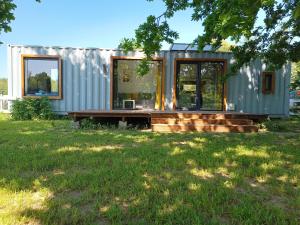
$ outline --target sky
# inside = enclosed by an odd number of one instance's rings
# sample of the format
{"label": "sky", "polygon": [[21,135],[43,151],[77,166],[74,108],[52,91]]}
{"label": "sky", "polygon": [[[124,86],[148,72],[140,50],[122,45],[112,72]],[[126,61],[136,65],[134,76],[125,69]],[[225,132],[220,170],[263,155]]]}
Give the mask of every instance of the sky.
{"label": "sky", "polygon": [[[4,44],[0,46],[0,77],[7,77],[7,44],[30,45],[55,46],[82,47],[116,48],[123,37],[134,37],[134,31],[141,23],[145,21],[148,15],[154,15],[158,16],[164,12],[164,3],[160,0],[155,0],[151,2],[144,0],[69,0],[42,0],[41,4],[33,0],[15,0],[17,8],[14,12],[16,19],[11,24],[12,32],[0,34],[0,39]],[[175,42],[182,43],[190,43],[197,35],[203,31],[201,24],[196,22],[191,21],[191,10],[178,12],[169,22],[171,28],[179,32],[180,38]],[[170,45],[164,44],[163,49],[168,49]]]}

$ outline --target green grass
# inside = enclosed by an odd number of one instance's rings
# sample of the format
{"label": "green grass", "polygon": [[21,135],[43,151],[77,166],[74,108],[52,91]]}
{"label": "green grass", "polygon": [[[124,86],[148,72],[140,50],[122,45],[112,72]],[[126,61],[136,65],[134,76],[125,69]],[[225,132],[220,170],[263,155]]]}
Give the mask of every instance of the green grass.
{"label": "green grass", "polygon": [[282,132],[300,132],[300,116],[291,116],[293,117],[282,119],[272,119],[264,122],[262,125],[265,129],[269,131]]}
{"label": "green grass", "polygon": [[3,91],[4,96],[5,95],[9,94],[8,93],[8,86],[7,79],[5,78],[0,78],[0,95]]}
{"label": "green grass", "polygon": [[4,115],[0,115],[0,224],[153,224],[300,224],[300,186],[299,182],[300,170],[300,133],[274,133],[270,132],[247,134],[217,134],[199,133],[177,134],[160,134],[137,131],[115,130],[101,130],[97,131],[75,130],[70,129],[70,121],[65,120],[49,121],[11,121]]}

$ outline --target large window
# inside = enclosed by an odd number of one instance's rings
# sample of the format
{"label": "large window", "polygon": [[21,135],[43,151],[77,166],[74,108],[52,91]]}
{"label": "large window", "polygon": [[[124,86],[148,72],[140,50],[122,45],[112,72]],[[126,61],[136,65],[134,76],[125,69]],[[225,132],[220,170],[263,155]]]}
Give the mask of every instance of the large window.
{"label": "large window", "polygon": [[62,84],[61,75],[61,64],[60,57],[54,56],[22,56],[23,70],[23,96],[36,97],[48,96],[51,99],[61,99],[62,96],[61,91],[61,82]]}
{"label": "large window", "polygon": [[141,76],[137,74],[137,67],[141,60],[121,59],[113,59],[113,109],[162,109],[162,61],[152,61],[150,66],[150,70],[147,75]]}

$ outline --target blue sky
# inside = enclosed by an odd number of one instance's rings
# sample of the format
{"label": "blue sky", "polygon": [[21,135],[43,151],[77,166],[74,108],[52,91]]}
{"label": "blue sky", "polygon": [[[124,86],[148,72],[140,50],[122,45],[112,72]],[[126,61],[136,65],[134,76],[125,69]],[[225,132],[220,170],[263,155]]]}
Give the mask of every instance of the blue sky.
{"label": "blue sky", "polygon": [[[33,0],[15,0],[17,7],[15,14],[16,20],[11,23],[12,33],[1,33],[0,40],[5,43],[0,48],[0,77],[6,76],[7,72],[6,49],[6,44],[34,45],[57,46],[86,47],[115,48],[123,37],[133,37],[134,31],[146,18],[149,14],[160,15],[164,10],[164,6],[161,0],[157,0],[150,2],[143,0],[114,0],[86,0],[82,1],[66,0],[42,0],[42,3],[37,3]],[[191,11],[178,12],[170,21],[170,26],[180,33],[180,39],[176,42],[191,42],[202,30],[200,23],[190,21],[191,15]],[[163,47],[168,48],[168,44]]]}

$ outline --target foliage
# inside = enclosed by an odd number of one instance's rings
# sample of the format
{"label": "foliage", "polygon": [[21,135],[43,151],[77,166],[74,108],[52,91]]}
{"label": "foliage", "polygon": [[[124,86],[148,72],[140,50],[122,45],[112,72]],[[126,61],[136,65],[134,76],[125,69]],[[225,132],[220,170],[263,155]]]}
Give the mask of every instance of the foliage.
{"label": "foliage", "polygon": [[234,45],[228,41],[224,40],[223,40],[220,47],[215,51],[222,52],[231,52],[231,48],[235,46]]}
{"label": "foliage", "polygon": [[[15,18],[13,12],[17,6],[16,5],[13,1],[14,0],[0,0],[0,36],[2,32],[8,33],[6,32],[11,32],[11,29],[10,24]],[[35,1],[39,2],[42,0],[37,0]],[[1,42],[0,42],[1,45],[3,43]]]}
{"label": "foliage", "polygon": [[[14,14],[13,16],[13,11],[16,7],[12,0],[0,0],[0,35],[3,30],[6,33],[11,31],[11,27],[9,25],[11,21],[15,19]],[[0,42],[1,45],[3,43],[1,42]]]}
{"label": "foliage", "polygon": [[[49,121],[10,121],[0,114],[0,209],[1,207],[0,224],[10,225],[21,224],[67,225],[78,224],[227,224],[299,224],[300,210],[299,200],[300,150],[300,133],[276,133],[272,132],[239,134],[210,134],[206,133],[166,134],[124,130],[94,130],[90,131],[70,129],[70,121],[59,120]],[[287,125],[292,121],[286,120]]]}
{"label": "foliage", "polygon": [[[166,7],[166,11],[158,17],[152,15],[147,18],[147,21],[140,25],[135,31],[135,38],[121,41],[120,47],[126,50],[131,50],[137,48],[142,49],[145,53],[147,60],[154,56],[156,52],[160,50],[162,42],[172,43],[180,36],[177,32],[170,29],[167,20],[174,16],[175,13],[182,10],[193,9],[191,19],[195,21],[201,22],[204,28],[204,33],[200,35],[191,43],[198,46],[198,48],[201,52],[205,45],[212,45],[216,50],[220,47],[223,40],[230,39],[238,44],[231,47],[236,60],[235,64],[231,68],[232,72],[254,59],[261,58],[267,63],[269,69],[276,69],[280,68],[288,61],[296,62],[300,60],[300,43],[299,39],[300,31],[300,0],[285,0],[281,1],[271,0],[257,0],[253,1],[245,0],[223,0],[201,1],[177,0],[163,0]],[[257,25],[257,18],[264,14],[263,25]],[[147,67],[146,62],[139,67]],[[144,73],[147,69],[139,69]]]}
{"label": "foliage", "polygon": [[0,81],[0,95],[3,94],[3,95],[7,95],[8,93],[8,86],[7,79],[5,78],[1,78]]}
{"label": "foliage", "polygon": [[100,122],[93,118],[85,118],[80,121],[80,129],[85,130],[101,130],[99,129],[106,130],[117,130],[114,132],[118,132],[118,130],[128,129],[132,130],[143,129],[147,128],[147,125],[141,122],[139,123],[128,123],[127,126],[123,127],[118,127],[118,126],[115,120],[114,122],[111,121],[104,121]]}
{"label": "foliage", "polygon": [[292,63],[292,67],[291,80],[291,89],[293,90],[300,89],[300,61],[296,63]]}
{"label": "foliage", "polygon": [[150,64],[149,61],[158,49],[161,49],[163,40],[171,44],[175,38],[176,39],[179,37],[177,32],[172,31],[166,21],[159,23],[161,17],[157,18],[151,15],[147,19],[147,21],[139,26],[135,33],[137,38],[133,39],[124,38],[121,42],[119,47],[125,50],[125,52],[131,51],[135,49],[141,49],[145,52],[146,58],[142,60],[137,69],[138,74],[145,75],[149,72],[150,68],[149,67]]}
{"label": "foliage", "polygon": [[263,122],[261,126],[261,128],[265,129],[269,131],[278,132],[286,132],[287,130],[287,128],[285,124],[281,124],[281,123],[277,121],[279,120],[268,120],[264,122]]}
{"label": "foliage", "polygon": [[264,121],[261,125],[260,123],[260,128],[264,129],[268,131],[279,132],[300,132],[300,117],[296,116],[294,116],[294,117],[278,119],[271,119]]}
{"label": "foliage", "polygon": [[93,119],[87,118],[85,118],[81,120],[80,123],[80,128],[83,129],[98,129],[100,127],[98,123],[95,123],[97,122]]}
{"label": "foliage", "polygon": [[40,98],[27,98],[20,100],[16,100],[13,102],[11,116],[12,114],[12,119],[17,120],[22,120],[43,119],[53,119],[54,117],[54,113],[53,113],[50,101],[47,97],[42,97]]}

